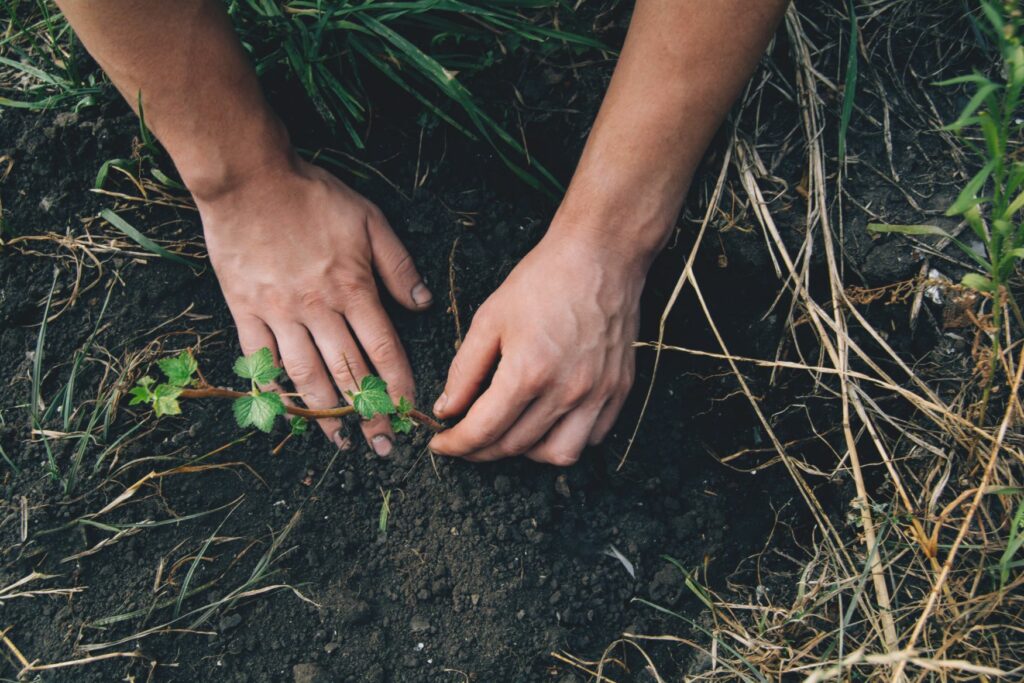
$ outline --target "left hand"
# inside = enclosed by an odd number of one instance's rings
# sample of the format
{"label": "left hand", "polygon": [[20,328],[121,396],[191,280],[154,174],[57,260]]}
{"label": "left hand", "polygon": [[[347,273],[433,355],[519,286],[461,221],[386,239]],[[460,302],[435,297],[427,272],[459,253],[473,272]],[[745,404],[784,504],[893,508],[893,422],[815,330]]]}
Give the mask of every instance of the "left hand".
{"label": "left hand", "polygon": [[[585,446],[599,443],[612,427],[634,380],[635,356],[633,345],[638,332],[640,296],[646,273],[645,265],[606,245],[594,244],[577,234],[549,231],[475,314],[472,325],[452,363],[444,391],[433,410],[441,419],[467,414],[456,426],[435,436],[429,446],[434,452],[485,462],[523,453],[532,460],[566,467],[576,462]],[[497,368],[487,389],[477,398],[496,362]]]}

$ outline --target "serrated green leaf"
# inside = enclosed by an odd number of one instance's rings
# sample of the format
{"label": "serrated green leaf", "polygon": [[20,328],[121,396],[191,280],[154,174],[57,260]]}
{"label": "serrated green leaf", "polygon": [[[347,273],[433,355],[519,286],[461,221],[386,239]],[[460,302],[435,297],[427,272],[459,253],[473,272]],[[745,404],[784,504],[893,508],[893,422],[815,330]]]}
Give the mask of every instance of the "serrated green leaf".
{"label": "serrated green leaf", "polygon": [[405,396],[401,396],[398,403],[396,407],[398,415],[403,416],[407,416],[413,410],[413,406],[409,400]]}
{"label": "serrated green leaf", "polygon": [[168,384],[160,384],[152,391],[152,400],[154,412],[157,416],[174,415],[179,415],[181,411],[179,403],[177,399],[181,392],[181,388]]}
{"label": "serrated green leaf", "polygon": [[361,380],[360,387],[360,391],[387,391],[387,383],[381,378],[374,375],[367,375]]}
{"label": "serrated green leaf", "polygon": [[253,380],[257,384],[267,384],[275,380],[282,370],[274,365],[272,354],[268,347],[264,347],[247,356],[239,357],[236,361],[233,368],[235,373],[240,377]]}
{"label": "serrated green leaf", "polygon": [[161,359],[157,363],[161,370],[165,375],[169,384],[180,387],[184,387],[191,383],[194,375],[198,368],[198,363],[188,350],[184,350],[178,356]]}
{"label": "serrated green leaf", "polygon": [[363,419],[370,419],[377,415],[393,415],[396,411],[396,407],[387,392],[387,383],[379,377],[368,375],[361,380],[360,391],[350,394],[353,406]]}
{"label": "serrated green leaf", "polygon": [[147,386],[135,386],[129,391],[129,395],[133,398],[128,402],[130,406],[141,404],[149,404],[154,396]]}
{"label": "serrated green leaf", "polygon": [[290,421],[291,434],[294,436],[299,436],[307,432],[309,427],[309,422],[306,417],[298,416],[293,416]]}
{"label": "serrated green leaf", "polygon": [[274,420],[278,415],[284,414],[285,410],[284,405],[279,395],[275,392],[265,392],[255,395],[246,395],[235,400],[233,404],[233,412],[237,423],[241,428],[253,426],[264,432],[270,432],[273,426]]}
{"label": "serrated green leaf", "polygon": [[148,404],[152,402],[154,397],[151,387],[156,381],[150,376],[146,376],[138,380],[137,385],[130,390],[129,395],[133,398],[129,401],[129,405],[136,405],[144,403]]}
{"label": "serrated green leaf", "polygon": [[397,434],[409,433],[414,426],[414,421],[410,418],[406,416],[392,416],[391,421],[392,430]]}
{"label": "serrated green leaf", "polygon": [[988,278],[978,274],[973,273],[969,273],[964,275],[961,282],[964,286],[980,291],[985,292],[991,291],[993,287],[992,281]]}

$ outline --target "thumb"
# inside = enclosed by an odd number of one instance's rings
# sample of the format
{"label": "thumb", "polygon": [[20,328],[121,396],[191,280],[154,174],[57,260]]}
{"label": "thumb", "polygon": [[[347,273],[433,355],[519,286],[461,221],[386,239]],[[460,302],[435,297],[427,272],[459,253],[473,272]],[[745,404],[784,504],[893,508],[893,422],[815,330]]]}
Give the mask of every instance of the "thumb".
{"label": "thumb", "polygon": [[368,223],[368,231],[374,266],[391,295],[406,308],[416,311],[425,309],[432,303],[433,297],[416,268],[411,256],[394,232],[384,217],[379,214],[370,216]]}
{"label": "thumb", "polygon": [[463,414],[480,392],[483,384],[490,374],[498,359],[500,348],[500,340],[498,334],[482,320],[474,319],[473,324],[458,350],[450,367],[444,391],[434,404],[433,412],[440,418],[450,417]]}

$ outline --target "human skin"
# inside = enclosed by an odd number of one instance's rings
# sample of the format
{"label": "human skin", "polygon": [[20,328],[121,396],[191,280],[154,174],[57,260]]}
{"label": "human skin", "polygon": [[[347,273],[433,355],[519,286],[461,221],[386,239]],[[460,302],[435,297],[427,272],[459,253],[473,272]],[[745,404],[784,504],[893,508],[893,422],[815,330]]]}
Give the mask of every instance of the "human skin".
{"label": "human skin", "polygon": [[[430,442],[434,452],[480,461],[516,455],[562,466],[574,463],[587,443],[598,443],[610,429],[632,384],[639,301],[647,270],[674,225],[694,171],[706,147],[762,53],[786,4],[783,0],[638,0],[619,62],[570,186],[546,234],[477,312],[434,409],[439,418],[466,417]],[[236,325],[244,354],[268,346],[310,408],[330,408],[372,368],[387,381],[393,397],[415,396],[412,375],[406,355],[382,306],[372,273],[377,272],[391,295],[411,310],[424,310],[432,300],[410,257],[377,207],[327,172],[300,160],[291,148],[286,131],[268,105],[219,0],[57,0],[82,41],[134,108],[141,91],[147,124],[168,150],[199,209],[210,257]],[[361,425],[367,439],[379,455],[388,455],[394,440],[386,419],[377,418]],[[350,445],[337,420],[320,420],[320,426],[341,448]]]}
{"label": "human skin", "polygon": [[[522,453],[537,461],[561,465],[574,464],[585,445],[599,443],[612,427],[633,382],[640,296],[650,264],[669,236],[700,158],[767,45],[788,2],[781,0],[637,0],[619,61],[569,188],[544,238],[517,266],[478,311],[450,369],[445,388],[434,409],[440,418],[465,417],[452,429],[435,436],[429,446],[436,452],[483,462]],[[490,385],[480,392],[493,369]]]}

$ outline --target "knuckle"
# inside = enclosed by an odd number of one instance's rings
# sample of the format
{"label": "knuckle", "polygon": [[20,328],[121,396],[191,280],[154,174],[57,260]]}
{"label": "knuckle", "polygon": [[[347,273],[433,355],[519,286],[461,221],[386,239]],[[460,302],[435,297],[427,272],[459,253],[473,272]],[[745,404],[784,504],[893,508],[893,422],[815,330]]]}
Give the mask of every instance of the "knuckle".
{"label": "knuckle", "polygon": [[521,438],[512,438],[506,437],[499,442],[498,449],[501,454],[507,456],[513,456],[520,455],[528,451],[533,444],[527,442]]}
{"label": "knuckle", "polygon": [[328,364],[328,369],[332,376],[336,381],[348,383],[358,381],[358,374],[360,370],[360,364],[350,359],[343,355],[331,358]]}
{"label": "knuckle", "polygon": [[574,453],[565,449],[556,449],[544,452],[540,454],[541,459],[547,463],[557,467],[568,467],[576,463],[579,457],[578,453]]}
{"label": "knuckle", "polygon": [[367,353],[374,362],[387,364],[395,359],[395,342],[390,335],[381,334],[372,337],[364,343],[364,347]]}
{"label": "knuckle", "polygon": [[493,320],[492,307],[488,301],[479,306],[473,315],[472,322],[475,325],[489,326]]}
{"label": "knuckle", "polygon": [[575,405],[582,401],[590,394],[594,387],[593,381],[588,377],[580,375],[573,378],[566,383],[563,388],[563,399],[567,404]]}
{"label": "knuckle", "polygon": [[366,277],[358,275],[349,275],[339,280],[336,284],[336,290],[339,297],[344,301],[348,303],[364,299],[371,290],[371,286]]}
{"label": "knuckle", "polygon": [[393,272],[395,276],[401,279],[411,279],[417,277],[417,272],[412,257],[407,252],[395,254],[395,264],[393,268]]}
{"label": "knuckle", "polygon": [[539,364],[525,366],[517,373],[518,377],[518,384],[521,390],[528,392],[538,392],[545,388],[549,380],[549,374],[546,368]]}
{"label": "knuckle", "polygon": [[382,224],[382,223],[386,224],[386,219],[382,210],[374,203],[366,199],[364,209],[367,219],[372,223]]}
{"label": "knuckle", "polygon": [[311,383],[316,378],[316,368],[312,363],[305,361],[294,361],[286,366],[288,377],[297,385],[303,385]]}
{"label": "knuckle", "polygon": [[296,293],[299,303],[303,308],[312,309],[317,309],[322,308],[328,305],[327,295],[322,289],[314,287],[305,287],[299,289]]}
{"label": "knuckle", "polygon": [[478,427],[467,441],[468,450],[477,450],[489,444],[496,442],[501,435],[496,427],[488,425],[484,426]]}

